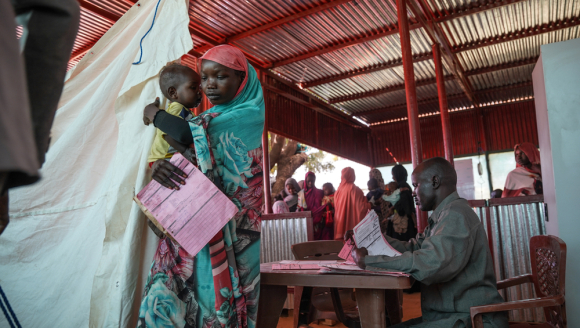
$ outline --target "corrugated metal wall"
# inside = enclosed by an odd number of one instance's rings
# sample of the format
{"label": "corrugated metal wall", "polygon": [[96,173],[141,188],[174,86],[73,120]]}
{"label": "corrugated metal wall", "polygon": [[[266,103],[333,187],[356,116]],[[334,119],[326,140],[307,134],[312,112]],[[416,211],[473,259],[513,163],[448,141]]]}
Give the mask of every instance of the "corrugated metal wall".
{"label": "corrugated metal wall", "polygon": [[[288,137],[311,146],[334,154],[356,162],[371,166],[371,157],[369,153],[368,141],[369,133],[361,128],[357,128],[320,113],[315,110],[265,88],[264,93],[266,108],[268,115],[268,131]],[[267,76],[265,82],[290,96],[309,103],[309,98]]]}
{"label": "corrugated metal wall", "polygon": [[[488,151],[499,151],[512,149],[515,144],[527,141],[538,145],[538,139],[534,100],[524,102],[487,107],[483,108],[485,131],[488,143]],[[387,165],[395,162],[389,151],[400,162],[411,162],[409,138],[408,121],[402,121],[381,125],[373,126],[371,135],[374,141],[374,146],[376,166]],[[469,110],[450,113],[454,155],[458,156],[478,153],[478,128],[476,110]],[[440,115],[420,118],[420,124],[423,154],[424,159],[440,156],[444,156],[443,142]]]}
{"label": "corrugated metal wall", "polygon": [[286,260],[294,260],[294,256],[291,250],[291,245],[308,241],[308,230],[307,223],[309,221],[305,218],[283,218],[285,219],[265,220],[261,220],[261,248],[260,259],[261,263],[265,263]]}
{"label": "corrugated metal wall", "polygon": [[[529,250],[529,241],[533,236],[546,234],[545,219],[546,219],[542,200],[533,202],[507,205],[496,205],[482,206],[473,208],[485,227],[486,233],[490,233],[487,228],[486,219],[486,214],[489,210],[493,243],[491,250],[493,254],[496,277],[498,281],[522,275],[531,273],[531,262]],[[512,301],[536,298],[535,292],[532,284],[524,284],[512,287],[500,292],[506,301]],[[510,321],[544,322],[544,314],[541,308],[510,311]]]}
{"label": "corrugated metal wall", "polygon": [[[529,240],[533,236],[546,234],[544,209],[542,203],[533,203],[529,204],[505,205],[490,207],[491,213],[492,230],[494,231],[494,253],[497,280],[501,280],[525,274],[531,273],[531,261],[529,251]],[[508,288],[503,295],[506,301],[511,301],[535,298],[535,293],[531,284],[524,284]],[[510,320],[519,321],[542,322],[544,318],[543,309],[524,310],[510,311]]]}

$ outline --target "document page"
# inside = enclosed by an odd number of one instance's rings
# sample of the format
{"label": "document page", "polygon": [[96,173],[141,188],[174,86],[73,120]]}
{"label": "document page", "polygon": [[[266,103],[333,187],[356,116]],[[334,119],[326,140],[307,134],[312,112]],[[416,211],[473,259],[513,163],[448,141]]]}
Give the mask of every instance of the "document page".
{"label": "document page", "polygon": [[328,260],[324,261],[280,261],[282,262],[272,264],[272,269],[275,270],[316,270],[320,269],[324,265],[336,264],[339,262],[335,260]]}
{"label": "document page", "polygon": [[191,255],[196,255],[227,223],[238,211],[237,206],[224,194],[198,169],[180,154],[176,153],[171,159],[171,163],[175,165],[188,175],[184,185],[180,185],[180,190],[172,190],[164,187],[154,180],[153,180],[133,198],[143,211],[156,226],[178,243]]}
{"label": "document page", "polygon": [[371,256],[384,255],[392,257],[402,255],[388,243],[381,232],[379,218],[377,214],[372,209],[359,224],[353,229],[355,242],[358,248],[366,248]]}

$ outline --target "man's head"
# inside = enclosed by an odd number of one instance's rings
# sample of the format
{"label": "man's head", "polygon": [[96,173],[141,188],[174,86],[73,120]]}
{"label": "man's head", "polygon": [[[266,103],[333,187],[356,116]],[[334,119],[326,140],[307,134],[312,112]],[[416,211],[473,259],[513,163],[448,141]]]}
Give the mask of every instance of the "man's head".
{"label": "man's head", "polygon": [[313,172],[308,172],[306,177],[305,180],[305,184],[304,188],[307,189],[311,189],[315,187],[316,176],[315,175]]}
{"label": "man's head", "polygon": [[386,185],[385,195],[390,196],[394,191],[398,189],[398,184],[396,182],[392,181]]}
{"label": "man's head", "polygon": [[161,90],[165,97],[173,102],[177,102],[188,108],[193,108],[199,105],[201,98],[201,91],[200,86],[201,80],[199,75],[192,69],[186,66],[178,64],[170,64],[162,69],[159,81]]}
{"label": "man's head", "polygon": [[374,190],[378,188],[379,188],[378,181],[374,178],[370,178],[368,182],[367,181],[367,186],[369,190],[369,191]]}
{"label": "man's head", "polygon": [[433,211],[447,196],[456,191],[457,177],[456,171],[448,161],[441,157],[437,157],[425,161],[415,168],[411,176],[412,182],[414,188],[413,195],[416,204],[423,211]]}

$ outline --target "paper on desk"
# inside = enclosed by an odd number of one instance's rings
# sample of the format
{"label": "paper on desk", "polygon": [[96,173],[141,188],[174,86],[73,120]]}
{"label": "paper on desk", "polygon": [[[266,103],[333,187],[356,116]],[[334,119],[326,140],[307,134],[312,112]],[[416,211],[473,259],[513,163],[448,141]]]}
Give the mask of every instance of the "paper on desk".
{"label": "paper on desk", "polygon": [[272,270],[316,270],[320,269],[324,265],[336,264],[339,262],[335,260],[328,260],[326,261],[280,261],[282,262],[272,264]]}
{"label": "paper on desk", "polygon": [[354,235],[354,239],[358,248],[366,248],[370,256],[383,255],[393,257],[402,255],[388,243],[381,232],[379,218],[374,210],[370,210],[363,220],[353,229]]}
{"label": "paper on desk", "polygon": [[322,265],[320,272],[321,273],[349,274],[355,274],[378,275],[383,275],[405,277],[409,277],[410,275],[403,272],[387,271],[373,271],[362,269],[356,265],[352,265],[344,263],[338,263],[336,264],[328,264]]}
{"label": "paper on desk", "polygon": [[176,153],[171,159],[171,163],[178,167],[188,175],[184,185],[180,185],[180,190],[172,190],[165,187],[153,180],[133,198],[143,211],[156,226],[178,243],[191,255],[196,255],[228,222],[238,211],[237,206],[224,194],[200,171],[180,154]]}
{"label": "paper on desk", "polygon": [[339,257],[343,259],[348,263],[350,263],[354,264],[354,260],[352,257],[352,251],[355,247],[356,245],[350,241],[345,242],[345,243],[338,256]]}

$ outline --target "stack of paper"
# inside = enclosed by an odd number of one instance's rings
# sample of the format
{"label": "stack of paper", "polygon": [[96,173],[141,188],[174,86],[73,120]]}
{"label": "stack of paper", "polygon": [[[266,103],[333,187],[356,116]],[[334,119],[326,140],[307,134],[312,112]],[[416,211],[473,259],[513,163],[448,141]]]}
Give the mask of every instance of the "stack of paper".
{"label": "stack of paper", "polygon": [[188,175],[184,185],[180,186],[180,190],[174,190],[166,188],[153,180],[133,198],[148,217],[163,233],[167,234],[191,255],[196,255],[228,222],[238,211],[237,206],[224,194],[200,171],[181,155],[177,152],[170,161]]}
{"label": "stack of paper", "polygon": [[374,271],[366,270],[362,269],[356,265],[349,264],[345,263],[338,263],[334,264],[324,264],[319,272],[322,273],[345,274],[368,275],[384,275],[393,276],[408,277],[410,275],[402,272],[380,271]]}
{"label": "stack of paper", "polygon": [[327,265],[335,265],[340,262],[333,260],[331,261],[280,261],[282,262],[272,264],[272,269],[275,270],[319,270],[322,266]]}

